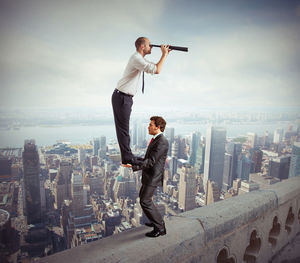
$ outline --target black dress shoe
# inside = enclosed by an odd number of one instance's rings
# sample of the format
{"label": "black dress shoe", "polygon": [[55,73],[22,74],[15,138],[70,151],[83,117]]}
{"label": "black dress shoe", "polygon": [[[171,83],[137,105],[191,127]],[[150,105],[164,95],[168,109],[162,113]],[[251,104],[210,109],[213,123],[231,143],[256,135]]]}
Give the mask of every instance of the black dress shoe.
{"label": "black dress shoe", "polygon": [[146,226],[151,227],[155,227],[153,223],[145,223]]}
{"label": "black dress shoe", "polygon": [[166,235],[166,230],[165,228],[162,230],[154,229],[154,230],[145,234],[147,237],[156,238],[156,237]]}
{"label": "black dress shoe", "polygon": [[123,161],[122,160],[122,164],[126,165],[127,164],[131,164],[132,166],[135,162],[134,163],[134,159],[127,159]]}

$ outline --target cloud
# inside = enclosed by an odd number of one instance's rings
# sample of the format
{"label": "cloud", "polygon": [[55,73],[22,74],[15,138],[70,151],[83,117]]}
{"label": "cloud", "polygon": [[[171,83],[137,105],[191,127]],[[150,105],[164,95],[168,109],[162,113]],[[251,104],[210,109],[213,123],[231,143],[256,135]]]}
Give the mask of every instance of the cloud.
{"label": "cloud", "polygon": [[[299,23],[286,21],[274,23],[255,22],[249,14],[243,18],[241,14],[225,13],[220,9],[213,13],[207,13],[203,8],[200,19],[195,9],[189,14],[186,9],[180,9],[177,2],[171,9],[167,1],[158,1],[150,5],[145,1],[90,1],[88,5],[78,1],[70,1],[51,2],[21,1],[6,7],[7,15],[5,20],[1,20],[0,31],[5,37],[0,46],[0,62],[2,83],[0,103],[5,107],[28,106],[33,102],[40,106],[78,106],[85,107],[102,105],[110,107],[110,96],[123,72],[129,57],[134,51],[133,43],[135,38],[141,35],[145,35],[156,41],[175,41],[170,44],[186,45],[190,48],[188,53],[172,51],[166,61],[161,74],[146,77],[146,91],[143,97],[139,92],[135,100],[135,109],[139,110],[148,105],[153,108],[162,107],[198,108],[232,106],[281,105],[300,105],[296,95],[299,81]],[[153,54],[147,58],[157,63],[161,54],[159,49],[153,49]],[[179,28],[171,27],[175,21],[179,24]],[[229,14],[233,17],[226,25]]]}

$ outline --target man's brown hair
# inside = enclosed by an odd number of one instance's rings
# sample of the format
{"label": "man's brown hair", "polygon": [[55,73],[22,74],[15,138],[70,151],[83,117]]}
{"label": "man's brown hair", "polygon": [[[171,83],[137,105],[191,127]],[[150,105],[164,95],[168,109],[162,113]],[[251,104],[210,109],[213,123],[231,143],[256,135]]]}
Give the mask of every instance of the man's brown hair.
{"label": "man's brown hair", "polygon": [[153,116],[149,119],[152,121],[154,121],[156,127],[160,126],[161,133],[162,132],[164,131],[166,126],[166,122],[162,117],[158,116]]}
{"label": "man's brown hair", "polygon": [[145,44],[145,41],[146,37],[139,37],[135,42],[136,49],[138,49],[139,48],[141,44]]}

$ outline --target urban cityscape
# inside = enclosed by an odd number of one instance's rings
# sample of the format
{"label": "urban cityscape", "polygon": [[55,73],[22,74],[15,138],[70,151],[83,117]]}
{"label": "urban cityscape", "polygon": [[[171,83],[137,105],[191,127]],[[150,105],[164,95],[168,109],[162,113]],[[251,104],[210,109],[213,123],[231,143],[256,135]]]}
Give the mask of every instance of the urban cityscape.
{"label": "urban cityscape", "polygon": [[[52,145],[39,146],[33,138],[25,139],[23,147],[0,148],[0,164],[1,262],[26,262],[108,237],[140,226],[148,222],[140,207],[138,195],[141,184],[141,172],[134,172],[130,169],[121,166],[121,159],[118,145],[114,134],[100,135],[83,144],[75,144],[68,141],[59,140]],[[163,187],[157,189],[154,200],[164,219],[226,199],[260,189],[267,189],[272,185],[292,177],[300,176],[300,120],[297,114],[287,115],[279,117],[284,123],[285,128],[278,128],[273,131],[265,131],[262,136],[251,131],[239,136],[228,136],[226,126],[230,120],[227,114],[220,115],[215,114],[213,119],[207,120],[209,124],[204,133],[195,131],[185,135],[179,134],[174,127],[167,127],[165,133],[170,145],[165,168]],[[150,137],[147,133],[147,124],[133,120],[130,126],[131,146],[135,155],[141,157],[145,154]],[[7,126],[3,124],[2,128],[7,131]],[[253,121],[262,121],[256,119],[262,117],[255,117]],[[197,125],[193,118],[193,124]],[[113,137],[108,141],[107,137]]]}
{"label": "urban cityscape", "polygon": [[[201,0],[113,0],[74,1],[0,0],[0,7],[0,86],[0,263],[115,262],[140,262],[187,263],[194,262],[239,263],[270,262],[275,263],[300,262],[300,44],[300,0],[207,1]],[[122,157],[116,134],[115,115],[126,104],[126,115],[118,119],[126,121],[126,143],[130,132],[130,147],[134,155],[128,162],[144,158],[152,138],[148,128],[150,116],[162,116],[166,121],[166,128],[163,133],[169,144],[165,165],[160,161],[164,184],[154,190],[153,201],[165,221],[165,230],[152,229],[160,236],[145,236],[150,224],[140,204],[139,194],[142,186],[142,172],[122,165]],[[141,53],[143,65],[151,66],[152,70],[140,67],[127,71],[129,63],[136,53]],[[125,96],[117,107],[112,105],[112,93]],[[166,53],[166,45],[189,48],[187,53],[176,50]],[[123,82],[127,89],[117,89]]]}

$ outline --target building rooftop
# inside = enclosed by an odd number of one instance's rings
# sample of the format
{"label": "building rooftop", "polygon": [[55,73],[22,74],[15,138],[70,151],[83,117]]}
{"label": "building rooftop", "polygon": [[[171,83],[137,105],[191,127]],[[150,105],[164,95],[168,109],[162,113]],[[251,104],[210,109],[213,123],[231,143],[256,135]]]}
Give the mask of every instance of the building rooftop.
{"label": "building rooftop", "polygon": [[[93,263],[100,262],[171,262],[245,262],[271,262],[278,263],[282,261],[273,261],[276,257],[289,243],[293,243],[300,231],[300,206],[298,201],[300,197],[300,175],[273,185],[269,189],[259,190],[237,196],[180,214],[171,217],[166,221],[167,235],[153,239],[145,237],[145,233],[149,231],[148,227],[142,226],[84,245],[43,258],[39,262],[55,263],[60,262],[70,262],[74,263],[85,262]],[[295,255],[300,258],[300,248]]]}

